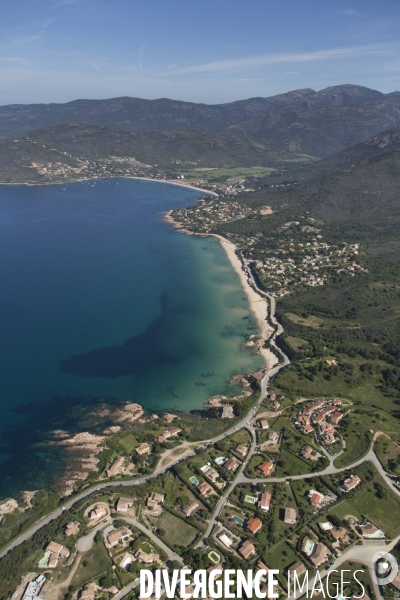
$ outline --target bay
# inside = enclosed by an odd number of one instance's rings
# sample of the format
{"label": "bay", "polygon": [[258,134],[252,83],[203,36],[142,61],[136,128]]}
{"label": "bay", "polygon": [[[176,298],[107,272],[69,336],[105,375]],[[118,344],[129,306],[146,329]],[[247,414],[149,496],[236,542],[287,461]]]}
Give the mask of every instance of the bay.
{"label": "bay", "polygon": [[[62,468],[60,457],[49,449],[45,459],[38,454],[28,459],[29,449],[46,428],[61,420],[66,408],[87,398],[110,398],[138,402],[147,410],[200,410],[206,398],[216,394],[234,395],[240,391],[228,381],[233,373],[254,371],[262,366],[261,358],[240,349],[245,335],[257,332],[257,326],[238,278],[217,239],[179,234],[159,217],[161,212],[195,203],[200,194],[197,190],[162,183],[120,178],[78,182],[62,185],[30,187],[0,187],[0,456],[0,496],[49,484],[55,470]],[[69,427],[79,429],[79,424],[71,422]]]}

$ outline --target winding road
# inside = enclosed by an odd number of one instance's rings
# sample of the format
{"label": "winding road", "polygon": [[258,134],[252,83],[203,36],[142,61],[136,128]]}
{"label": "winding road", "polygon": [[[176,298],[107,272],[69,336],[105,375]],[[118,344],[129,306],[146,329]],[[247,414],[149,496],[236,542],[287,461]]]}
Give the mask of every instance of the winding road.
{"label": "winding road", "polygon": [[[158,469],[151,475],[130,480],[100,483],[88,488],[65,502],[63,507],[55,510],[47,516],[42,518],[25,532],[10,542],[0,553],[0,559],[5,556],[8,552],[33,536],[36,532],[79,502],[96,492],[115,487],[122,487],[136,485],[147,482],[169,469],[173,465],[195,454],[198,448],[210,443],[215,443],[243,428],[247,429],[252,437],[250,449],[233,480],[219,500],[203,537],[209,537],[234,487],[241,483],[275,483],[309,478],[314,476],[329,475],[349,470],[367,461],[371,462],[395,494],[400,496],[400,491],[387,475],[373,450],[373,440],[370,450],[362,458],[343,468],[336,468],[333,463],[334,459],[341,453],[333,457],[329,457],[330,463],[326,469],[312,473],[284,477],[248,478],[245,474],[245,470],[251,458],[255,454],[257,442],[255,429],[249,423],[250,419],[257,413],[266,396],[269,380],[290,363],[289,359],[276,345],[276,337],[282,333],[283,329],[275,317],[275,298],[258,288],[243,256],[242,257],[244,266],[250,283],[260,295],[268,299],[269,303],[269,319],[275,328],[270,341],[280,359],[279,363],[267,372],[261,381],[261,391],[259,400],[250,413],[237,424],[215,438],[203,441],[202,444],[185,442],[179,447],[186,450],[193,446],[193,450],[180,456],[173,462],[161,460],[162,467]],[[367,563],[371,559],[376,548],[372,546],[353,546],[334,562],[334,569],[347,559],[356,560],[360,559],[362,563]],[[149,529],[135,519],[123,517],[126,522],[130,523],[142,531],[157,545],[164,550],[169,560],[175,560],[183,565],[182,559],[177,555]],[[98,525],[92,532],[78,540],[77,550],[82,553],[91,547],[95,533],[109,525],[113,521],[109,519]],[[123,598],[138,585],[138,580],[132,582],[117,594],[114,600],[119,600]],[[203,539],[198,542],[197,547],[202,547],[204,543]],[[164,460],[167,456],[168,452],[164,454]],[[375,434],[374,441],[379,433]]]}

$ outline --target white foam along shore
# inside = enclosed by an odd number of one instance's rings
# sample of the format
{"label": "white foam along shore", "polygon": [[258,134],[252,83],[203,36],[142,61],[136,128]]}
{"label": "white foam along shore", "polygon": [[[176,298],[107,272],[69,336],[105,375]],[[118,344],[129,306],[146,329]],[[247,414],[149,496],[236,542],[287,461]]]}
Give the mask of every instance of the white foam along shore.
{"label": "white foam along shore", "polygon": [[[246,275],[242,267],[242,264],[236,253],[236,245],[220,235],[211,234],[217,238],[225,251],[229,260],[237,274],[248,299],[250,307],[259,325],[262,343],[271,338],[274,332],[274,328],[269,324],[268,320],[269,308],[268,301],[257,293],[249,283]],[[278,363],[278,357],[268,348],[260,347],[259,351],[266,363],[267,370],[269,370]]]}
{"label": "white foam along shore", "polygon": [[191,235],[198,235],[204,237],[214,237],[218,239],[226,254],[232,266],[237,274],[248,299],[250,307],[257,320],[260,330],[260,340],[261,340],[259,352],[263,357],[266,363],[266,369],[269,370],[279,362],[278,357],[268,348],[262,347],[265,341],[271,338],[274,332],[274,328],[268,322],[269,307],[268,302],[265,298],[258,294],[249,283],[246,275],[242,267],[242,264],[236,253],[236,245],[222,236],[215,234],[197,234],[187,229],[181,224],[173,219],[171,210],[164,214],[164,220],[173,225],[179,232]]}

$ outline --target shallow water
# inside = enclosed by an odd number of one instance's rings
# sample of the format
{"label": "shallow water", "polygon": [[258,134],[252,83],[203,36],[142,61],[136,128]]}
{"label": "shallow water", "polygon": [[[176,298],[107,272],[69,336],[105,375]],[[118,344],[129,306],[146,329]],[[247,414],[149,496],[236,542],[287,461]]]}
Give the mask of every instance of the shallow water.
{"label": "shallow water", "polygon": [[198,410],[209,395],[238,393],[228,378],[235,372],[252,372],[262,365],[261,357],[239,350],[245,335],[258,330],[238,278],[216,238],[202,238],[178,234],[158,217],[160,212],[194,203],[199,195],[199,191],[154,182],[126,179],[112,179],[53,186],[0,188],[0,399],[2,444],[0,448],[0,497],[14,490],[46,483],[46,472],[62,469],[58,454],[51,451],[44,457],[37,455],[25,465],[21,463],[30,446],[48,427],[61,426],[79,430],[79,423],[62,421],[67,409],[106,397],[140,402],[146,409]]}

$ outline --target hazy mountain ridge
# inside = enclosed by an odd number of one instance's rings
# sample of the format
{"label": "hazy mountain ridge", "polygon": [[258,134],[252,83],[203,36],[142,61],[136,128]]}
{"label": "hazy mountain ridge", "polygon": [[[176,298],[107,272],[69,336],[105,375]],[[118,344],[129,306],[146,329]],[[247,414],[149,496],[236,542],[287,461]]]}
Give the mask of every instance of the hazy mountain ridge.
{"label": "hazy mountain ridge", "polygon": [[[99,101],[79,100],[63,105],[0,106],[0,132],[8,122],[10,128],[27,127],[41,119],[50,120],[75,117],[73,122],[51,124],[32,131],[17,139],[9,138],[0,142],[0,180],[4,182],[38,181],[32,163],[43,165],[49,163],[78,168],[82,160],[96,160],[122,157],[164,169],[175,169],[183,166],[206,167],[268,166],[286,171],[300,164],[304,167],[299,174],[284,173],[283,179],[289,181],[302,181],[315,175],[329,172],[350,160],[357,161],[357,155],[364,156],[367,147],[351,148],[348,155],[339,152],[386,130],[400,126],[400,92],[386,94],[358,86],[342,85],[315,92],[309,89],[297,90],[269,98],[254,98],[228,104],[212,106],[181,102],[165,99],[150,101],[132,98],[119,98]],[[319,161],[310,172],[309,163],[336,153],[331,162]],[[160,128],[167,123],[175,123],[175,128]],[[143,131],[128,131],[133,127],[147,128]],[[100,124],[92,124],[87,121],[105,121]],[[89,172],[94,176],[99,174],[96,169]],[[48,177],[42,172],[39,180]],[[108,122],[113,122],[118,125],[109,127]],[[195,121],[197,129],[189,127]],[[229,127],[219,128],[233,121]]]}
{"label": "hazy mountain ridge", "polygon": [[137,98],[125,97],[102,100],[77,100],[64,104],[48,104],[10,105],[0,106],[0,137],[18,137],[32,130],[53,124],[80,123],[91,125],[104,125],[135,132],[171,129],[198,129],[209,133],[223,130],[229,126],[256,118],[263,114],[289,106],[304,108],[337,107],[359,104],[371,105],[384,101],[400,105],[400,92],[386,94],[359,86],[349,84],[327,88],[318,92],[310,89],[296,90],[267,98],[252,98],[225,104],[208,105],[167,99],[148,100]]}
{"label": "hazy mountain ridge", "polygon": [[295,151],[323,158],[331,155],[345,148],[350,147],[378,132],[400,126],[400,104],[384,100],[372,105],[365,105],[353,104],[348,106],[312,107],[300,107],[292,106],[270,112],[249,121],[231,126],[225,132],[267,145],[271,148],[283,150],[288,152]]}
{"label": "hazy mountain ridge", "polygon": [[[77,124],[47,126],[15,140],[6,140],[0,143],[0,182],[38,182],[53,181],[54,167],[58,172],[62,166],[77,168],[85,161],[93,162],[111,160],[117,165],[119,158],[130,158],[148,166],[158,166],[162,168],[177,168],[183,164],[199,167],[270,165],[280,161],[279,153],[271,151],[260,144],[236,137],[219,134],[210,134],[196,130],[176,130],[134,133],[108,127]],[[108,174],[91,168],[90,175],[95,176]],[[119,174],[135,174],[130,170]],[[42,167],[51,168],[44,174]],[[38,167],[43,173],[35,172]],[[74,175],[71,171],[65,175]],[[114,171],[108,175],[118,174]]]}

